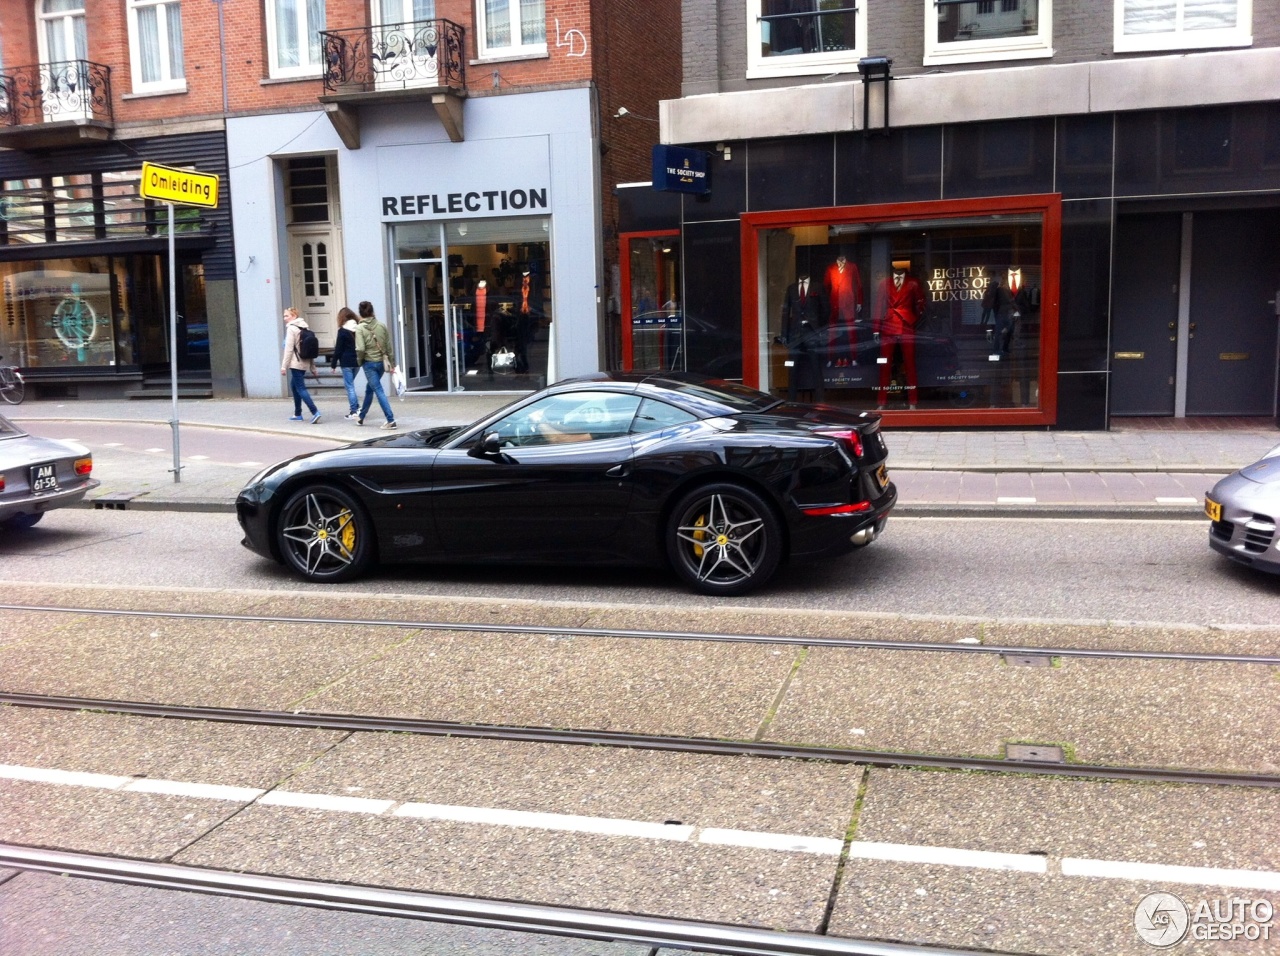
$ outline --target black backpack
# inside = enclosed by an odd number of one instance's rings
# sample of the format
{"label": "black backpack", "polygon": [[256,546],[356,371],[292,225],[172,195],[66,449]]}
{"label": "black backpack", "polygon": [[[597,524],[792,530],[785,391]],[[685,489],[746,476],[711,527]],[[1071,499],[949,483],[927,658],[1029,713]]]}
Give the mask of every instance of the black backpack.
{"label": "black backpack", "polygon": [[318,338],[312,330],[305,328],[300,328],[295,352],[299,359],[306,361],[313,360],[319,355],[319,345]]}

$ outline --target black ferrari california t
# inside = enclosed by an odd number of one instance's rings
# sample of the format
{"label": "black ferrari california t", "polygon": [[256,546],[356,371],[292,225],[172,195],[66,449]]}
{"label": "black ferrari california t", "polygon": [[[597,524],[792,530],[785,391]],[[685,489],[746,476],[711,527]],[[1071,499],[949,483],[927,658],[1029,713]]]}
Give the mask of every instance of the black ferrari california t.
{"label": "black ferrari california t", "polygon": [[787,402],[735,383],[677,374],[602,373],[561,382],[518,400],[468,426],[432,428],[384,437],[286,460],[257,474],[239,494],[236,508],[247,548],[283,563],[309,581],[334,582],[350,579],[379,562],[522,563],[668,565],[694,590],[711,595],[736,596],[767,583],[782,562],[839,554],[872,542],[883,529],[898,494],[887,474],[887,456],[878,414]]}

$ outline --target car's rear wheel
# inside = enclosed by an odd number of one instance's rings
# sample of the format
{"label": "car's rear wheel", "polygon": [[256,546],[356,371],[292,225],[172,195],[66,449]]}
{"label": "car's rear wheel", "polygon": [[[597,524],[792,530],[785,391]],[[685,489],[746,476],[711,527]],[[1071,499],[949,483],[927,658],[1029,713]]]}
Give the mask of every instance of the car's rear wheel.
{"label": "car's rear wheel", "polygon": [[313,485],[301,489],[289,498],[281,512],[277,528],[277,540],[280,552],[286,564],[306,579],[317,582],[337,582],[351,579],[366,571],[372,563],[376,548],[371,523],[358,502],[344,490],[330,485]]}
{"label": "car's rear wheel", "polygon": [[782,528],[773,510],[756,492],[732,483],[718,483],[698,488],[683,497],[673,510],[667,531],[667,547],[669,558],[676,572],[683,580],[700,593],[719,596],[739,595],[765,584],[776,571],[782,554]]}
{"label": "car's rear wheel", "polygon": [[33,527],[44,517],[44,512],[38,513],[21,513],[10,518],[0,523],[7,531],[24,531]]}

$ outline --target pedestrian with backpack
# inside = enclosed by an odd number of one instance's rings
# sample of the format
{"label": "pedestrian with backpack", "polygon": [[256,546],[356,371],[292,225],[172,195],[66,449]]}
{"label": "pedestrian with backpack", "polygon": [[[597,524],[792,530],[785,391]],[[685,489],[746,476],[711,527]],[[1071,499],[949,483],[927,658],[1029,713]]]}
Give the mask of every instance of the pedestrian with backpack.
{"label": "pedestrian with backpack", "polygon": [[395,370],[390,342],[390,335],[387,327],[376,319],[372,305],[369,301],[361,301],[358,307],[360,318],[356,332],[356,342],[357,356],[365,375],[367,382],[362,404],[356,424],[363,425],[375,395],[386,418],[383,429],[396,429],[397,425],[392,409],[381,382],[382,375],[388,371],[394,374]]}
{"label": "pedestrian with backpack", "polygon": [[357,393],[355,386],[355,377],[359,368],[355,335],[358,324],[357,315],[344,305],[337,314],[339,327],[336,337],[334,348],[328,359],[328,363],[331,369],[340,369],[349,404],[349,413],[344,417],[349,420],[359,418]]}
{"label": "pedestrian with backpack", "polygon": [[302,406],[306,405],[310,414],[309,420],[312,424],[320,422],[321,415],[306,386],[306,374],[317,375],[314,361],[319,352],[318,339],[294,307],[284,309],[285,335],[281,371],[282,375],[288,375],[294,411],[291,421],[303,421]]}

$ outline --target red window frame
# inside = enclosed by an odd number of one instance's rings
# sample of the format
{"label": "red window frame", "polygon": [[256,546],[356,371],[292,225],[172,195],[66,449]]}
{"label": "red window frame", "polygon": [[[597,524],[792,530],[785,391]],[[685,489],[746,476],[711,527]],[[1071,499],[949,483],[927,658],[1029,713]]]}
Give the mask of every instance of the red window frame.
{"label": "red window frame", "polygon": [[858,222],[883,222],[991,216],[996,224],[1000,215],[1039,214],[1042,218],[1041,328],[1038,408],[974,409],[922,409],[883,413],[886,424],[938,427],[956,425],[1051,425],[1056,423],[1062,214],[1060,194],[1041,194],[979,199],[818,208],[740,214],[743,365],[743,384],[760,387],[760,313],[759,232],[770,229]]}

